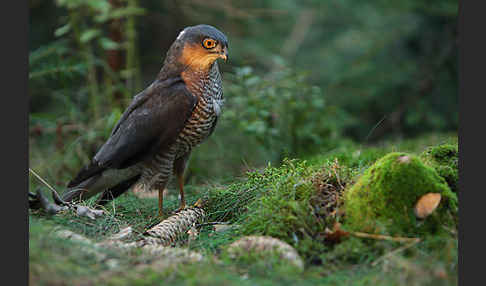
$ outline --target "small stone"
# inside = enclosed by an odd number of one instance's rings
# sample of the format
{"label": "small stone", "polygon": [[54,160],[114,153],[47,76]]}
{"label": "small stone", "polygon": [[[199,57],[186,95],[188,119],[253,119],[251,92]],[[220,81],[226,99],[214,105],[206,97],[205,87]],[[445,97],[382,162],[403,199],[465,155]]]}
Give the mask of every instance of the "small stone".
{"label": "small stone", "polygon": [[254,252],[258,253],[265,252],[273,252],[278,254],[282,259],[286,260],[301,270],[305,269],[303,261],[295,249],[287,243],[275,238],[268,236],[247,236],[239,239],[228,246],[228,252],[231,256],[236,257],[242,251],[245,253],[250,252]]}

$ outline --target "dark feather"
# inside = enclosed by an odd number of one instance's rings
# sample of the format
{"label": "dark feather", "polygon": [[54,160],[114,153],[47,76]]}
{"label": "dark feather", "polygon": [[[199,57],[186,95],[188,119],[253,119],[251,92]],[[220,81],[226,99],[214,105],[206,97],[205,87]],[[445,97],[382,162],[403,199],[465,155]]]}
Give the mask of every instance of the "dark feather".
{"label": "dark feather", "polygon": [[94,157],[90,165],[82,169],[76,177],[69,183],[68,187],[74,187],[85,180],[104,171],[109,168],[123,169],[142,161],[161,149],[166,148],[173,143],[182,129],[197,103],[197,98],[188,91],[183,81],[179,78],[171,78],[162,82],[158,81],[136,96],[130,105],[125,111],[114,128],[110,136]]}
{"label": "dark feather", "polygon": [[212,135],[212,134],[214,131],[217,124],[218,118],[217,116],[216,116],[214,121],[212,125],[208,136]]}
{"label": "dark feather", "polygon": [[140,174],[138,175],[133,177],[120,183],[117,185],[103,192],[103,193],[100,197],[97,202],[100,205],[104,205],[110,201],[116,198],[128,190],[132,185],[138,181],[141,175]]}
{"label": "dark feather", "polygon": [[90,164],[86,166],[79,172],[78,172],[77,176],[68,183],[67,188],[71,188],[76,186],[88,178],[89,178],[95,175],[99,174],[105,170],[106,168],[101,166],[95,161],[93,160]]}

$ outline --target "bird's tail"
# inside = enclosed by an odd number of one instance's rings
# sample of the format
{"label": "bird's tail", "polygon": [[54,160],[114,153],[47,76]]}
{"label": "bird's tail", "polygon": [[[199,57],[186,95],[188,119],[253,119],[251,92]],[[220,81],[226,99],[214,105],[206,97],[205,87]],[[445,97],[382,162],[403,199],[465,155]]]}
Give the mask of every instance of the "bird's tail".
{"label": "bird's tail", "polygon": [[101,198],[100,202],[106,202],[118,196],[130,188],[133,184],[137,182],[141,175],[139,170],[133,167],[123,169],[107,169],[89,177],[75,184],[70,183],[66,192],[62,195],[62,199],[67,202],[74,201],[85,200],[99,193],[104,192]]}
{"label": "bird's tail", "polygon": [[76,185],[70,184],[67,190],[62,195],[62,199],[67,202],[76,201],[86,199],[99,192],[91,188],[92,184],[93,185],[101,178],[102,174],[98,174],[94,176],[87,179]]}

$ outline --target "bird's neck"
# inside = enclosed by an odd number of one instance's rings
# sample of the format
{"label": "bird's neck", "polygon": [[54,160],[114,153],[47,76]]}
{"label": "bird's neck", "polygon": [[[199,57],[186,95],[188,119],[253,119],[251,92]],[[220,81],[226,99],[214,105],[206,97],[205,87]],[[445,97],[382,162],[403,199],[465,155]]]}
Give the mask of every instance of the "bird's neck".
{"label": "bird's neck", "polygon": [[189,68],[185,69],[181,74],[181,77],[185,83],[187,87],[190,92],[198,97],[198,98],[206,100],[210,98],[212,93],[207,92],[208,88],[214,80],[213,73],[218,72],[217,68],[217,64],[216,62],[211,65],[209,69],[205,70],[199,69],[197,70]]}

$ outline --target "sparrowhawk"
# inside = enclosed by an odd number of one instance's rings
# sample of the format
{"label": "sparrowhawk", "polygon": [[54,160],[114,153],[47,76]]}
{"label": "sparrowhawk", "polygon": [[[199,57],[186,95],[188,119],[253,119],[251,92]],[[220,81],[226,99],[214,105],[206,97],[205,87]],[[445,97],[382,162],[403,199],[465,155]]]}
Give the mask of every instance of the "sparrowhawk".
{"label": "sparrowhawk", "polygon": [[145,190],[159,190],[159,216],[163,215],[163,191],[173,174],[177,177],[181,196],[180,209],[185,207],[183,175],[192,149],[212,134],[220,115],[223,102],[222,80],[216,59],[221,58],[227,61],[228,53],[228,44],[227,37],[217,29],[208,25],[198,25],[185,28],[179,35],[168,51],[163,66],[154,82],[144,90],[136,95],[113,129],[110,136],[91,160],[90,164],[84,167],[68,185],[68,189],[62,197],[65,201],[86,199],[103,191],[98,202],[104,203],[120,195],[136,183],[141,183]]}

